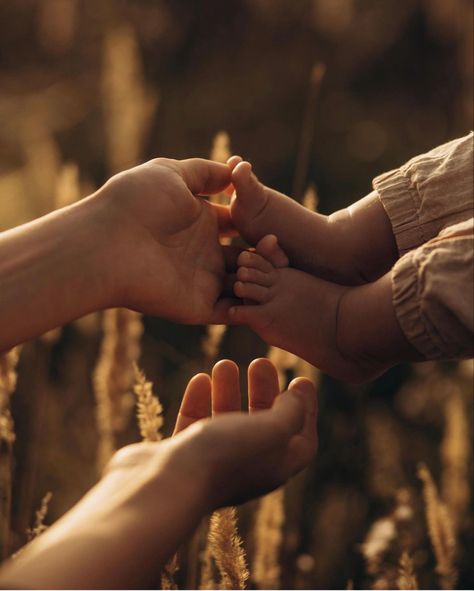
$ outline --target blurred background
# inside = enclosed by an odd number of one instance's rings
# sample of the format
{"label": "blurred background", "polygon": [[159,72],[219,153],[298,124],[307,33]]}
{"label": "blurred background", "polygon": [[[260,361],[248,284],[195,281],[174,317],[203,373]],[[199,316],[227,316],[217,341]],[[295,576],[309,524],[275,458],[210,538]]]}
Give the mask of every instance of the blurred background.
{"label": "blurred background", "polygon": [[[90,194],[112,174],[154,156],[223,158],[234,152],[250,160],[262,181],[328,214],[371,192],[371,178],[439,144],[467,133],[473,126],[473,6],[470,0],[157,0],[0,0],[0,231],[15,226]],[[286,487],[286,519],[277,546],[280,571],[276,583],[283,588],[382,588],[397,585],[402,552],[408,552],[421,587],[472,588],[472,362],[397,367],[372,384],[353,388],[321,375],[293,357],[270,351],[279,364],[283,381],[302,371],[321,382],[320,453],[312,467]],[[131,362],[138,359],[164,406],[165,432],[169,434],[185,383],[196,372],[209,370],[213,359],[230,357],[241,365],[243,388],[248,361],[267,354],[267,347],[244,327],[223,331],[175,325],[156,318],[143,318],[123,312],[90,316],[23,346],[18,364],[18,382],[11,401],[16,441],[3,443],[10,456],[1,465],[13,475],[11,524],[6,524],[8,477],[2,482],[3,530],[11,528],[3,554],[20,547],[46,492],[53,492],[46,523],[57,519],[97,480],[97,453],[107,455],[112,448],[141,438],[133,417]],[[419,462],[425,462],[451,515],[453,557],[445,572],[428,533],[423,496],[428,478],[418,478]],[[251,563],[256,543],[254,504],[241,510],[241,530]],[[114,420],[104,427],[100,411],[104,378],[118,392]],[[184,560],[178,577],[181,588],[194,581]],[[249,586],[264,588],[264,583],[253,578]]]}

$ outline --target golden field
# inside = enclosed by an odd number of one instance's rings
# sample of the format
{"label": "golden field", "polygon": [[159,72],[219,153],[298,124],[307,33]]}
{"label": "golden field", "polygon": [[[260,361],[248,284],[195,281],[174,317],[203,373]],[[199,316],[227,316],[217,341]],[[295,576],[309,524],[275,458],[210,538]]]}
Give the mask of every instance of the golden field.
{"label": "golden field", "polygon": [[[370,178],[439,143],[465,133],[472,125],[472,4],[465,0],[418,0],[306,0],[158,1],[22,0],[0,5],[0,231],[86,196],[117,171],[156,155],[180,158],[199,156],[222,160],[236,152],[249,159],[264,182],[327,214],[370,192]],[[268,347],[247,329],[178,325],[123,309],[94,314],[51,332],[0,358],[0,425],[1,547],[5,559],[70,508],[93,485],[114,449],[131,442],[170,435],[186,380],[199,371],[208,371],[216,359],[231,358],[240,365],[244,392],[246,369],[251,359],[269,354],[280,371],[282,387],[296,375],[308,375],[320,385],[319,454],[310,467],[281,490],[240,508],[221,510],[203,524],[165,573],[157,573],[157,586],[187,588],[385,589],[473,588],[472,458],[473,362],[426,363],[395,368],[373,383],[355,387],[330,379],[297,358]]]}

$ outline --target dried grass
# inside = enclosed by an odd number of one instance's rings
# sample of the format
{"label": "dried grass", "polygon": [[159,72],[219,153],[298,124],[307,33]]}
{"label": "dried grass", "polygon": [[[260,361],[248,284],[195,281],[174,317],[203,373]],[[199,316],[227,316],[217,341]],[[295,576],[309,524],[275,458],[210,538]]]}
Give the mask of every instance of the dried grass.
{"label": "dried grass", "polygon": [[214,512],[211,517],[209,527],[208,539],[209,553],[216,565],[220,576],[218,584],[218,589],[245,589],[249,575],[243,543],[237,528],[237,513],[235,507],[226,507]]}
{"label": "dried grass", "polygon": [[449,510],[455,531],[459,530],[461,524],[466,515],[470,500],[470,487],[469,483],[470,469],[470,464],[472,452],[470,444],[468,412],[459,386],[455,385],[452,390],[450,395],[445,404],[445,431],[441,446],[442,472],[442,497]]}
{"label": "dried grass", "polygon": [[307,176],[309,168],[310,156],[313,139],[316,110],[320,89],[326,70],[325,64],[317,62],[313,66],[310,73],[308,92],[298,149],[296,169],[293,185],[292,195],[297,201],[301,201],[303,196],[304,190],[307,180]]}
{"label": "dried grass", "polygon": [[320,376],[319,370],[304,360],[289,352],[273,346],[268,349],[267,357],[274,365],[277,371],[280,387],[282,390],[286,388],[288,384],[287,376],[289,373],[295,376],[305,377],[312,380],[316,384],[319,382]]}
{"label": "dried grass", "polygon": [[400,557],[398,577],[397,581],[399,589],[404,590],[414,590],[418,589],[418,583],[412,558],[411,557],[408,552],[404,551]]}
{"label": "dried grass", "polygon": [[32,528],[28,529],[27,534],[28,542],[36,538],[49,528],[45,524],[45,520],[48,512],[49,506],[52,496],[52,492],[47,492],[44,496],[42,500],[39,508],[35,514],[35,522]]}
{"label": "dried grass", "polygon": [[418,476],[423,484],[423,495],[425,503],[425,514],[428,531],[436,560],[436,571],[439,576],[442,589],[454,589],[458,576],[457,569],[455,564],[456,548],[456,542],[452,519],[444,502],[440,499],[437,487],[428,468],[425,464],[420,463],[418,470]]}
{"label": "dried grass", "polygon": [[153,386],[152,382],[146,380],[145,374],[134,363],[134,369],[135,381],[134,390],[137,400],[137,417],[140,433],[144,441],[158,441],[162,439],[161,429],[163,425],[163,408],[157,396],[153,394]]}
{"label": "dried grass", "polygon": [[122,25],[108,31],[105,37],[103,52],[103,58],[104,62],[102,84],[105,127],[107,146],[107,156],[109,173],[114,173],[135,165],[140,160],[141,150],[154,113],[158,104],[158,94],[147,87],[144,79],[136,36],[132,28],[127,25]]}
{"label": "dried grass", "polygon": [[175,553],[162,570],[161,575],[161,589],[172,590],[178,589],[178,586],[175,580],[175,576],[177,571],[179,567],[178,562],[178,557]]}
{"label": "dried grass", "polygon": [[201,346],[203,352],[210,363],[213,363],[217,358],[219,354],[222,342],[227,331],[227,325],[208,325],[206,328],[206,332],[202,341]]}
{"label": "dried grass", "polygon": [[280,589],[281,571],[280,552],[283,540],[283,528],[285,519],[284,496],[284,489],[280,488],[260,499],[255,519],[254,530],[254,537],[255,549],[252,564],[252,580],[258,589]]}
{"label": "dried grass", "polygon": [[201,559],[201,578],[199,588],[201,590],[216,589],[218,588],[214,577],[214,568],[212,555],[211,546],[208,539],[208,541],[205,548],[202,552]]}
{"label": "dried grass", "polygon": [[10,554],[11,515],[12,507],[12,480],[13,458],[13,444],[16,438],[13,418],[10,407],[10,400],[17,383],[17,367],[20,349],[17,347],[0,356],[0,482],[2,494],[1,503],[1,529],[2,555],[5,560]]}
{"label": "dried grass", "polygon": [[13,419],[11,415],[10,406],[10,399],[16,387],[17,379],[17,373],[16,369],[19,357],[19,348],[15,348],[0,356],[0,441],[10,445],[15,441],[15,436]]}
{"label": "dried grass", "polygon": [[111,309],[105,311],[103,317],[103,338],[98,361],[94,373],[93,380],[97,406],[96,411],[97,426],[99,434],[98,467],[101,471],[110,458],[115,449],[114,435],[125,427],[130,416],[134,401],[132,391],[134,376],[134,365],[137,361],[140,353],[140,340],[143,330],[141,317],[138,313],[125,309]]}
{"label": "dried grass", "polygon": [[319,203],[319,199],[315,183],[311,183],[307,188],[303,197],[302,205],[311,211],[317,212]]}

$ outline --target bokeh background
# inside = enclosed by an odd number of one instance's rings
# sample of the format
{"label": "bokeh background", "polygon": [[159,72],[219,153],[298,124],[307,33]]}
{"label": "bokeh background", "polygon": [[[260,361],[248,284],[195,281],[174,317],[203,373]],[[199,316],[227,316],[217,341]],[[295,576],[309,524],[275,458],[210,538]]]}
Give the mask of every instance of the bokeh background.
{"label": "bokeh background", "polygon": [[[311,186],[322,213],[330,213],[369,193],[373,177],[434,146],[464,134],[472,128],[473,82],[473,8],[471,0],[132,0],[17,0],[0,2],[0,231],[24,222],[91,193],[113,173],[151,157],[223,157],[229,150],[250,160],[263,182],[301,200]],[[294,359],[280,356],[281,375],[287,380],[300,370],[315,376],[321,385],[320,453],[312,466],[286,488],[286,521],[279,551],[282,588],[365,588],[396,583],[401,551],[410,552],[421,587],[430,588],[441,584],[425,520],[421,481],[417,475],[418,462],[425,462],[453,516],[458,588],[472,588],[472,366],[469,362],[397,367],[372,384],[353,388],[312,371]],[[11,399],[15,428],[11,549],[16,550],[24,541],[45,492],[53,492],[46,523],[54,521],[96,481],[100,431],[97,427],[93,376],[107,330],[100,315],[93,315],[24,346],[19,360],[17,388]],[[209,369],[213,358],[230,357],[240,364],[244,389],[246,367],[251,359],[267,354],[267,347],[246,328],[233,328],[218,336],[217,351],[207,348],[208,328],[179,326],[154,318],[124,320],[129,347],[122,356],[124,365],[137,357],[164,406],[165,430],[169,434],[184,385],[192,374]],[[132,413],[125,408],[123,421],[113,429],[116,446],[140,439]],[[241,511],[241,529],[251,561],[255,504]],[[382,545],[380,564],[372,564],[362,543]],[[180,587],[190,583],[189,567],[182,564]],[[125,373],[123,390],[132,390]],[[378,533],[370,528],[382,520]]]}

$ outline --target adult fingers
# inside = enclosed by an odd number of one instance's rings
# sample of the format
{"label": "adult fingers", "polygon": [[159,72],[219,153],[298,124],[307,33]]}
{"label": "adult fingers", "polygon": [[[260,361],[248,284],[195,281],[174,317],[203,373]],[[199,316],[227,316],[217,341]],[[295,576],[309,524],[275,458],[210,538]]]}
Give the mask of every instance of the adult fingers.
{"label": "adult fingers", "polygon": [[271,361],[267,359],[262,358],[254,360],[249,366],[248,371],[248,387],[249,411],[256,411],[271,408],[276,397],[280,391],[277,371]]}
{"label": "adult fingers", "polygon": [[212,209],[217,217],[219,237],[230,237],[237,236],[238,232],[235,227],[231,219],[230,210],[229,206],[207,202],[206,202]]}
{"label": "adult fingers", "polygon": [[212,371],[212,415],[216,414],[241,410],[241,400],[239,376],[239,370],[237,365],[233,362],[229,360],[222,360],[215,365]]}
{"label": "adult fingers", "polygon": [[217,193],[225,189],[231,182],[231,172],[228,166],[224,164],[203,159],[198,158],[186,159],[178,162],[179,170],[191,192],[196,195]]}
{"label": "adult fingers", "polygon": [[186,428],[193,423],[201,419],[209,416],[211,397],[211,378],[206,374],[196,374],[189,382],[186,388],[180,407],[173,434],[174,435]]}
{"label": "adult fingers", "polygon": [[239,163],[243,161],[243,159],[241,156],[237,155],[233,155],[227,160],[227,164],[232,171]]}

